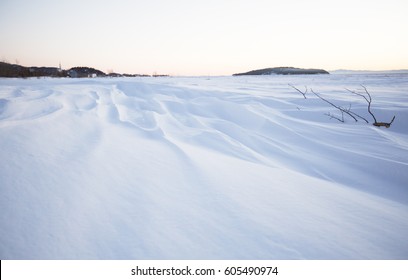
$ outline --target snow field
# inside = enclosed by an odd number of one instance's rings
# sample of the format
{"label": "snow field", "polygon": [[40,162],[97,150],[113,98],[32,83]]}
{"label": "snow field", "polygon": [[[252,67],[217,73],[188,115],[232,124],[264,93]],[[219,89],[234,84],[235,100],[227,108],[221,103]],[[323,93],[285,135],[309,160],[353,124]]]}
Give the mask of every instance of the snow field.
{"label": "snow field", "polygon": [[[324,76],[286,76],[248,77],[108,79],[0,79],[0,259],[406,259],[408,255],[408,137],[408,80],[406,75],[338,75]],[[336,110],[310,94],[305,99],[288,85],[312,88],[337,104],[352,104],[352,108],[369,118],[364,100],[348,94],[344,87],[357,91],[363,83],[373,95],[373,110],[379,120],[389,121],[395,113],[396,119],[389,130],[349,119],[344,125],[324,115],[329,112],[336,114]]]}

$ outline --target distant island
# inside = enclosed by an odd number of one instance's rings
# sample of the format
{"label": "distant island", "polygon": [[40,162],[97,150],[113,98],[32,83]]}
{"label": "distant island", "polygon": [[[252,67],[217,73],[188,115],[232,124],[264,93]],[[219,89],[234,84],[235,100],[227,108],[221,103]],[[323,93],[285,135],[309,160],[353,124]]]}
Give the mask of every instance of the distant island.
{"label": "distant island", "polygon": [[322,74],[329,74],[329,72],[325,70],[321,69],[306,69],[291,67],[275,67],[273,68],[268,68],[256,70],[249,71],[249,72],[233,74],[233,76],[254,75],[275,75],[273,74],[282,75],[301,75]]}
{"label": "distant island", "polygon": [[[57,67],[27,67],[15,64],[11,64],[4,62],[0,62],[0,77],[20,78],[39,77],[67,77],[74,78],[97,77],[150,77],[150,75],[142,74],[129,74],[109,73],[107,74],[97,69],[89,67],[73,67],[67,70],[62,69]],[[168,76],[166,75],[152,75],[155,76]]]}

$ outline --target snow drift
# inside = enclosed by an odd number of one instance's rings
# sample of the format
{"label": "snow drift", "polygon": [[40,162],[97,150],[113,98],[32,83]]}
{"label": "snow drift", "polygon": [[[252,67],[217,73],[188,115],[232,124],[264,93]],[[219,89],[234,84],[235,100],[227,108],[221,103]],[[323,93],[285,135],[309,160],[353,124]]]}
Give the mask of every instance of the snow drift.
{"label": "snow drift", "polygon": [[[408,259],[408,76],[403,74],[385,75],[344,75],[194,78],[76,79],[0,79],[0,259]],[[380,119],[389,120],[394,114],[397,118],[389,130],[350,120],[343,124],[323,115],[334,110],[313,95],[305,99],[287,84],[312,88],[338,104],[352,104],[354,110],[367,115],[365,101],[346,92],[344,88],[357,89],[363,83],[373,95],[372,109]]]}

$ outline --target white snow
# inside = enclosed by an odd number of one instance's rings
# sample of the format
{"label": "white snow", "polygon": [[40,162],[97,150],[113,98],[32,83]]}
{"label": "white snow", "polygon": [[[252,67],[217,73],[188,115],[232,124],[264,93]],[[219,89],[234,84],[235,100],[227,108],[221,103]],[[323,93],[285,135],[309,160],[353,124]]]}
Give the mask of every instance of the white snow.
{"label": "white snow", "polygon": [[[59,79],[0,79],[0,259],[408,259],[408,74],[387,74],[344,74],[309,76],[216,77],[172,78]],[[373,96],[372,109],[379,121],[388,122],[394,114],[397,118],[389,129],[347,119],[343,124],[324,113],[338,114],[335,109],[308,93],[307,100],[287,84],[293,84],[302,90],[307,86],[339,105],[344,105],[369,118],[365,101],[348,93],[345,89],[360,90],[364,84]]]}

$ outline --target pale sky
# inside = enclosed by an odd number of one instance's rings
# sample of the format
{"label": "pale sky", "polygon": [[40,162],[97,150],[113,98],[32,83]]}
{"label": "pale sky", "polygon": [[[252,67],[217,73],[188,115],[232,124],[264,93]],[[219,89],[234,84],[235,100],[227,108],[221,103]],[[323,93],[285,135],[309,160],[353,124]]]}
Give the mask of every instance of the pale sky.
{"label": "pale sky", "polygon": [[64,69],[76,66],[90,66],[106,72],[110,70],[122,73],[189,75],[229,75],[234,73],[269,67],[288,66],[309,68],[367,70],[408,69],[408,0],[248,0],[166,0],[108,0],[0,0],[0,60],[30,66],[58,66],[60,62]]}

